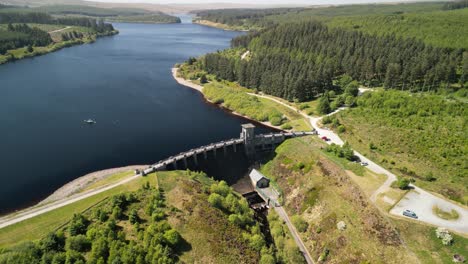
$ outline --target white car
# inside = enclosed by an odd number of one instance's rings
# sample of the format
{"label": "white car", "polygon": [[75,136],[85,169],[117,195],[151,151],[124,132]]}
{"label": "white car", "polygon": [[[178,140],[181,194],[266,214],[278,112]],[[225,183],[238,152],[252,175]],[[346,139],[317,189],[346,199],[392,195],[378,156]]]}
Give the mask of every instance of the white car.
{"label": "white car", "polygon": [[366,166],[370,165],[366,162],[361,162],[361,164],[360,162],[361,166]]}

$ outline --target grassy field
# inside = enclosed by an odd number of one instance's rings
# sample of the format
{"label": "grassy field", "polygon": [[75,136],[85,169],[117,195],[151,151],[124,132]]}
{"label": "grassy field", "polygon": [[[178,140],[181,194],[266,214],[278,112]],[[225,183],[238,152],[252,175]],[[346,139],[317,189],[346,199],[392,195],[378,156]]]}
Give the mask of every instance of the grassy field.
{"label": "grassy field", "polygon": [[345,111],[340,112],[337,116],[339,123],[345,127],[345,132],[340,134],[342,138],[350,142],[351,146],[366,156],[376,161],[396,174],[415,179],[417,185],[428,190],[437,192],[456,201],[467,203],[468,184],[466,176],[468,171],[466,166],[467,154],[466,149],[468,136],[466,108],[465,103],[436,95],[412,94],[401,92],[382,92],[370,93],[358,100],[358,107]]}
{"label": "grassy field", "polygon": [[82,212],[109,197],[117,194],[136,190],[141,187],[142,184],[148,181],[152,184],[156,184],[156,174],[151,174],[144,178],[143,177],[136,180],[104,192],[82,200],[63,207],[26,220],[10,226],[0,229],[0,247],[8,247],[27,240],[34,240],[39,239],[67,223],[72,217],[76,213]]}
{"label": "grassy field", "polygon": [[391,220],[398,230],[409,249],[413,251],[419,259],[421,263],[453,263],[453,254],[460,254],[466,258],[468,254],[468,239],[452,233],[454,240],[453,244],[449,246],[444,246],[441,242],[441,240],[436,237],[435,228],[410,222],[395,220]]}
{"label": "grassy field", "polygon": [[[390,218],[385,212],[389,208],[377,208],[368,202],[368,198],[379,185],[385,180],[385,176],[371,173],[367,169],[363,172],[351,167],[348,161],[332,156],[320,149],[325,144],[314,137],[290,139],[277,148],[274,158],[265,164],[261,169],[264,174],[274,179],[284,193],[285,206],[290,216],[305,222],[305,231],[301,234],[314,259],[318,259],[328,249],[327,261],[333,263],[450,263],[452,254],[458,253],[466,256],[468,240],[456,235],[453,246],[443,246],[440,240],[435,237],[434,228],[402,220]],[[398,192],[385,194],[395,200],[402,196],[405,192]],[[344,221],[347,227],[342,231],[337,229],[338,221]]]}

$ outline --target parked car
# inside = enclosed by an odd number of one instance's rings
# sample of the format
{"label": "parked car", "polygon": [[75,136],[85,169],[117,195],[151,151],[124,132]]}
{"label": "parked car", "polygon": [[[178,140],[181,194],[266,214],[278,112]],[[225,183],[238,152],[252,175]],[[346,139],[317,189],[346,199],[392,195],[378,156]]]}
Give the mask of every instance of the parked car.
{"label": "parked car", "polygon": [[402,214],[405,216],[416,219],[418,219],[418,217],[413,211],[409,210],[404,210]]}
{"label": "parked car", "polygon": [[330,141],[330,139],[328,137],[324,136],[322,136],[321,139],[325,141]]}
{"label": "parked car", "polygon": [[366,166],[370,165],[366,162],[361,162],[361,164],[360,162],[361,166]]}

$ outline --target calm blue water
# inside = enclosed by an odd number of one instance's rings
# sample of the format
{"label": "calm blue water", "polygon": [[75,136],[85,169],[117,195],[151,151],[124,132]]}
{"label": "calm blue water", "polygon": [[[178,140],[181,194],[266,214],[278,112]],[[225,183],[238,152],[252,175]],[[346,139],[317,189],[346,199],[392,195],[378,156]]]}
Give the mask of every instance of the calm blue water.
{"label": "calm blue water", "polygon": [[[240,124],[248,122],[230,115],[215,107],[205,103],[195,91],[177,84],[172,78],[170,70],[175,63],[184,61],[189,57],[227,48],[231,39],[239,34],[191,24],[157,25],[133,24],[115,24],[120,31],[119,35],[100,39],[94,44],[71,47],[48,55],[20,61],[0,66],[0,168],[0,214],[35,203],[66,183],[87,173],[103,169],[134,164],[148,164],[188,149],[208,143],[239,136]],[[83,119],[94,118],[97,122],[95,126],[84,125]]]}

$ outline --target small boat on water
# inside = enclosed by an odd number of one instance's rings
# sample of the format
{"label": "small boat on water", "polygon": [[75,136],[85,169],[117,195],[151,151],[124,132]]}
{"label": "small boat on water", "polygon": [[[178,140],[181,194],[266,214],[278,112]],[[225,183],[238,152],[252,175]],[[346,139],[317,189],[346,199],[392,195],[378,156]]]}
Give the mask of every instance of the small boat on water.
{"label": "small boat on water", "polygon": [[92,119],[88,119],[83,121],[87,124],[93,125],[91,124],[96,124],[96,121]]}

